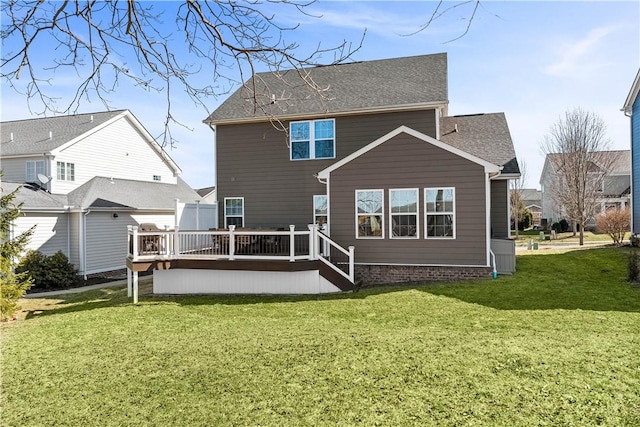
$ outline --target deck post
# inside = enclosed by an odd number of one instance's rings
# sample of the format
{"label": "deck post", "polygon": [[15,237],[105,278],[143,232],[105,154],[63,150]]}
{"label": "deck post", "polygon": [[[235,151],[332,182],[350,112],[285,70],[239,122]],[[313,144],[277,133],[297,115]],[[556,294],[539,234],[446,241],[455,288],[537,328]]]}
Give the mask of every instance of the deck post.
{"label": "deck post", "polygon": [[180,254],[180,245],[179,226],[175,224],[174,231],[173,242],[173,246],[172,251],[173,249],[173,254],[170,255],[172,255],[176,258],[178,258]]}
{"label": "deck post", "polygon": [[295,262],[295,233],[294,235],[295,229],[295,225],[291,225],[289,226],[290,232],[290,262]]}
{"label": "deck post", "polygon": [[235,228],[235,225],[230,225],[228,226],[229,230],[229,240],[228,238],[229,246],[229,252],[228,250],[229,255],[229,259],[230,261],[234,260],[235,250],[235,236],[234,232]]}
{"label": "deck post", "polygon": [[139,230],[138,226],[132,226],[132,237],[133,241],[132,248],[132,257],[133,261],[137,260],[139,254],[138,243],[139,245],[138,230]]}
{"label": "deck post", "polygon": [[[329,257],[330,255],[329,245],[327,241],[328,240],[323,239],[323,246],[321,250],[321,255],[325,257]],[[329,224],[325,223],[322,226],[322,232],[326,235],[328,236],[328,225]]]}
{"label": "deck post", "polygon": [[127,268],[127,296],[128,298],[132,297],[132,272],[130,268]]}
{"label": "deck post", "polygon": [[308,224],[309,232],[309,260],[317,260],[317,224]]}
{"label": "deck post", "polygon": [[348,247],[349,251],[349,279],[351,283],[355,283],[354,259],[355,246],[350,246]]}
{"label": "deck post", "polygon": [[139,275],[137,271],[133,271],[133,303],[136,304],[138,303],[138,289]]}

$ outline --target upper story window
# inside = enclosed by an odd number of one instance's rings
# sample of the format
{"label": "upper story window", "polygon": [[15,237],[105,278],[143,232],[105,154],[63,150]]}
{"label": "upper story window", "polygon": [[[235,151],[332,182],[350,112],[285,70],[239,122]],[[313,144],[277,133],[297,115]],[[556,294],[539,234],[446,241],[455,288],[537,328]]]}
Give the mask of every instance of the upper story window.
{"label": "upper story window", "polygon": [[389,199],[390,221],[391,238],[418,238],[418,188],[414,189],[395,189],[389,190]]}
{"label": "upper story window", "polygon": [[233,225],[237,227],[244,227],[244,197],[234,197],[230,198],[224,198],[224,215],[225,227],[228,227],[229,225]]}
{"label": "upper story window", "polygon": [[75,181],[75,166],[73,163],[57,162],[57,179],[63,181]]}
{"label": "upper story window", "polygon": [[313,199],[314,217],[314,223],[318,225],[320,228],[327,223],[328,219],[327,199],[327,195],[314,195]]}
{"label": "upper story window", "polygon": [[356,190],[356,225],[357,229],[356,238],[384,238],[383,227],[384,222],[383,211],[384,201],[383,190]]}
{"label": "upper story window", "polygon": [[26,161],[26,169],[25,182],[32,183],[38,182],[37,177],[38,174],[45,174],[45,164],[44,160],[38,160],[36,161]]}
{"label": "upper story window", "polygon": [[317,120],[293,122],[290,123],[290,156],[291,160],[317,159],[335,158],[335,119],[325,119],[323,120]]}
{"label": "upper story window", "polygon": [[425,238],[436,238],[451,239],[455,238],[455,188],[427,188],[425,191]]}

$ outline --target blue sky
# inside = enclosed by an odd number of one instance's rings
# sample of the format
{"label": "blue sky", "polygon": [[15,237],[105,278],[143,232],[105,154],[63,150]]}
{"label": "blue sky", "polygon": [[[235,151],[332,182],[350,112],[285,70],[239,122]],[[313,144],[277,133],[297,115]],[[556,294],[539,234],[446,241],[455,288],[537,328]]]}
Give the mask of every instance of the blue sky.
{"label": "blue sky", "polygon": [[[455,9],[418,34],[407,36],[427,21],[436,3],[423,1],[403,2],[321,1],[309,9],[318,19],[275,8],[276,17],[284,24],[300,23],[299,28],[285,37],[295,39],[302,50],[313,51],[320,41],[325,46],[335,45],[346,39],[358,43],[363,32],[367,31],[362,48],[352,58],[358,61],[447,52],[449,64],[449,115],[505,112],[518,157],[526,162],[528,174],[527,187],[537,187],[544,159],[539,145],[550,127],[566,110],[578,107],[597,113],[607,124],[612,149],[630,149],[629,119],[620,111],[640,65],[640,2],[589,2],[581,1],[561,2],[483,1],[467,35],[458,40],[446,43],[466,30],[470,7]],[[215,163],[211,132],[201,121],[208,115],[206,110],[193,104],[186,96],[176,96],[172,101],[174,114],[187,128],[174,127],[174,134],[180,141],[169,153],[183,170],[182,177],[195,188],[213,185]],[[123,83],[109,98],[111,109],[130,109],[153,136],[161,134],[164,118],[163,95],[135,91]],[[1,82],[1,120],[11,120],[31,117],[26,100]],[[52,73],[52,85],[64,88],[74,84],[76,76]],[[82,102],[79,113],[105,110],[101,102],[91,100]],[[211,112],[223,101],[222,97],[205,101]]]}

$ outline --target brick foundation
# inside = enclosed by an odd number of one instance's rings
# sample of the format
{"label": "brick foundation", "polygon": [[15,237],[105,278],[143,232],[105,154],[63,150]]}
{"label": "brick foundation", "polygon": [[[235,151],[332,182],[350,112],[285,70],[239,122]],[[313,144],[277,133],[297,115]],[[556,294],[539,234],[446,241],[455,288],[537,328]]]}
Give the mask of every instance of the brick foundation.
{"label": "brick foundation", "polygon": [[361,280],[363,286],[398,283],[422,282],[431,281],[442,281],[465,280],[485,278],[491,277],[492,271],[492,267],[420,266],[371,265],[355,265],[355,274],[356,280]]}

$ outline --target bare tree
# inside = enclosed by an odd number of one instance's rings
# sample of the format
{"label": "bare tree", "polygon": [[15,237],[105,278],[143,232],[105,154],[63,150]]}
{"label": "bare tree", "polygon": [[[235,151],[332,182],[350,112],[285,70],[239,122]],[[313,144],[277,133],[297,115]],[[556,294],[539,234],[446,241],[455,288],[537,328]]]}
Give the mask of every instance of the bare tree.
{"label": "bare tree", "polygon": [[526,213],[526,207],[524,204],[523,195],[523,191],[525,187],[527,178],[527,168],[524,160],[520,160],[519,162],[520,175],[517,179],[509,181],[510,196],[509,200],[510,204],[510,212],[511,220],[514,224],[516,240],[519,236],[518,224],[523,220]]}
{"label": "bare tree", "polygon": [[[310,7],[315,0],[259,0],[247,1],[225,0],[212,1],[186,0],[177,2],[110,1],[68,0],[62,1],[2,0],[2,57],[0,61],[0,75],[11,87],[27,96],[31,113],[42,114],[48,112],[68,114],[77,112],[84,100],[96,98],[109,108],[109,95],[115,92],[121,84],[127,82],[142,90],[162,92],[166,98],[164,131],[160,138],[163,145],[173,144],[170,128],[178,122],[172,112],[172,101],[177,93],[186,92],[196,105],[208,111],[206,104],[248,82],[254,86],[245,85],[254,98],[253,106],[257,111],[267,104],[258,91],[259,82],[252,78],[259,71],[294,71],[315,94],[322,97],[328,88],[318,87],[304,67],[335,64],[346,61],[361,47],[366,30],[361,39],[353,43],[346,41],[334,46],[315,45],[309,53],[296,42],[295,31],[299,25],[283,26],[277,16],[294,12],[305,18],[322,18],[311,14]],[[57,76],[70,71],[75,76],[75,90],[63,99],[55,90]],[[430,20],[418,31],[423,31],[431,22],[458,6],[450,5],[445,8],[442,0],[435,5]],[[471,3],[474,7],[466,29],[462,35],[466,34],[480,2],[462,0],[455,3],[461,6]]]}
{"label": "bare tree", "polygon": [[577,108],[565,113],[550,129],[542,144],[542,150],[546,154],[554,173],[555,178],[552,184],[545,186],[544,191],[551,191],[552,197],[573,223],[580,225],[580,245],[584,244],[584,228],[590,220],[593,220],[598,210],[606,179],[617,159],[618,153],[609,151],[610,142],[606,136],[606,125],[598,115]]}

